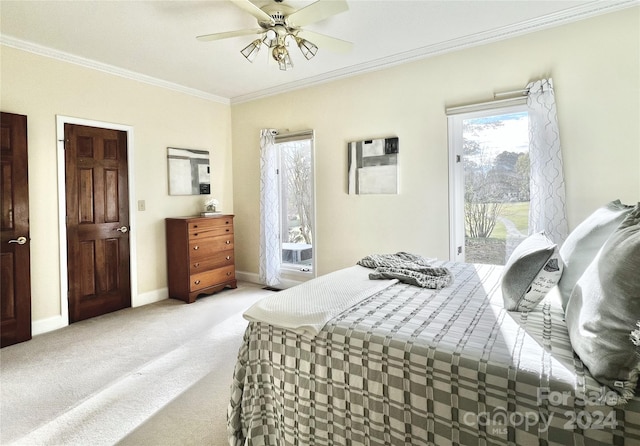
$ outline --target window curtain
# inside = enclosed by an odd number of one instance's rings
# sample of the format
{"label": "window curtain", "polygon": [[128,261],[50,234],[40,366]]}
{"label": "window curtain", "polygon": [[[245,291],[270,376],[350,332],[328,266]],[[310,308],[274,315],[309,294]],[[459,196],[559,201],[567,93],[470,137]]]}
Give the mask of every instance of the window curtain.
{"label": "window curtain", "polygon": [[262,129],[260,135],[260,251],[259,280],[266,285],[271,286],[279,284],[280,280],[280,239],[279,216],[278,181],[277,170],[277,150],[275,144],[276,131],[272,129]]}
{"label": "window curtain", "polygon": [[529,151],[531,171],[530,178],[530,194],[529,233],[535,233],[542,231],[552,240],[559,245],[566,239],[568,232],[565,205],[565,188],[560,140],[552,78],[531,82],[528,86],[527,105],[529,116],[529,132],[530,146]]}

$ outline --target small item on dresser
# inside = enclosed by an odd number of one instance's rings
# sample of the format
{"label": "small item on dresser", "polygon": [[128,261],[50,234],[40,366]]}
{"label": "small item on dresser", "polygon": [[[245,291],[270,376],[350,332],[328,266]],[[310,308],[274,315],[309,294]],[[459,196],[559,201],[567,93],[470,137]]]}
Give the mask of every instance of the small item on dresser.
{"label": "small item on dresser", "polygon": [[212,216],[221,215],[221,211],[218,210],[219,203],[217,199],[213,198],[206,198],[203,203],[203,210],[200,214],[201,217],[210,217]]}
{"label": "small item on dresser", "polygon": [[203,211],[206,212],[211,212],[215,213],[220,211],[218,211],[219,202],[217,199],[213,198],[208,198],[204,200],[203,205]]}

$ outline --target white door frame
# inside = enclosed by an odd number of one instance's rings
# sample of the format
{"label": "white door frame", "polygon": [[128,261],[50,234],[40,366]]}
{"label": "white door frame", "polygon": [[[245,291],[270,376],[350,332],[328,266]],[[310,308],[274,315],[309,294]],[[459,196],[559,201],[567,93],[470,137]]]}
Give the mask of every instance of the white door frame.
{"label": "white door frame", "polygon": [[447,109],[448,129],[449,164],[449,216],[450,250],[449,261],[465,262],[464,187],[464,171],[462,159],[463,155],[462,120],[522,111],[526,111],[526,98],[519,97],[510,99],[466,105]]}
{"label": "white door frame", "polygon": [[65,137],[64,130],[65,124],[81,125],[123,131],[127,133],[127,149],[129,204],[129,224],[130,228],[129,236],[131,302],[132,307],[138,306],[137,297],[137,278],[136,229],[135,222],[136,210],[134,206],[135,200],[135,185],[133,176],[134,132],[132,126],[72,117],[56,115],[57,161],[58,213],[59,237],[60,277],[60,316],[46,321],[45,325],[39,325],[40,333],[69,325],[68,300],[67,240],[66,229],[66,185],[65,162]]}
{"label": "white door frame", "polygon": [[[283,267],[283,263],[280,261],[280,287],[285,288],[289,288],[317,277],[317,251],[316,208],[316,187],[315,158],[315,130],[308,130],[308,131],[284,133],[280,136],[290,136],[298,133],[309,134],[308,138],[302,138],[299,140],[310,140],[311,162],[311,180],[312,226],[313,253],[312,256],[312,270],[309,272],[300,271],[299,268]],[[279,196],[279,203],[283,203],[280,194],[282,191],[282,183],[278,185]],[[278,165],[281,166],[281,151],[278,149]],[[278,181],[282,182],[282,175],[278,175]],[[276,144],[281,144],[285,142],[276,142]],[[282,218],[282,212],[280,212],[280,218]],[[283,248],[280,244],[280,252]],[[280,242],[282,245],[282,236]],[[282,222],[280,224],[282,228]]]}

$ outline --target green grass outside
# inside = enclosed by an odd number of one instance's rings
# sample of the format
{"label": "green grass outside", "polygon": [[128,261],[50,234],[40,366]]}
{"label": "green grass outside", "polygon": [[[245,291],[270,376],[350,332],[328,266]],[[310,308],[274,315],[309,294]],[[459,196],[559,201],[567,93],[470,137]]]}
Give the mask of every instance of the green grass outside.
{"label": "green grass outside", "polygon": [[[528,229],[528,224],[529,202],[520,202],[516,203],[505,203],[501,212],[501,216],[511,220],[522,233],[526,234]],[[506,239],[506,227],[499,220],[491,234],[491,238],[502,239],[502,240]]]}

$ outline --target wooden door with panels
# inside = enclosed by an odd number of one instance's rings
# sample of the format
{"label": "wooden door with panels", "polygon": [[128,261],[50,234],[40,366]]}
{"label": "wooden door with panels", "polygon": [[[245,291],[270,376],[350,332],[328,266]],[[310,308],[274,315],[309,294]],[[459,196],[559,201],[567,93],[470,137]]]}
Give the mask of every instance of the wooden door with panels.
{"label": "wooden door with panels", "polygon": [[75,322],[131,306],[128,181],[127,150],[127,135],[125,131],[70,124],[64,124],[65,142],[66,202],[69,302],[69,321]]}
{"label": "wooden door with panels", "polygon": [[8,113],[0,113],[0,210],[0,311],[1,315],[0,328],[0,343],[2,347],[32,339],[31,308],[30,263],[29,208],[27,143],[27,116]]}

